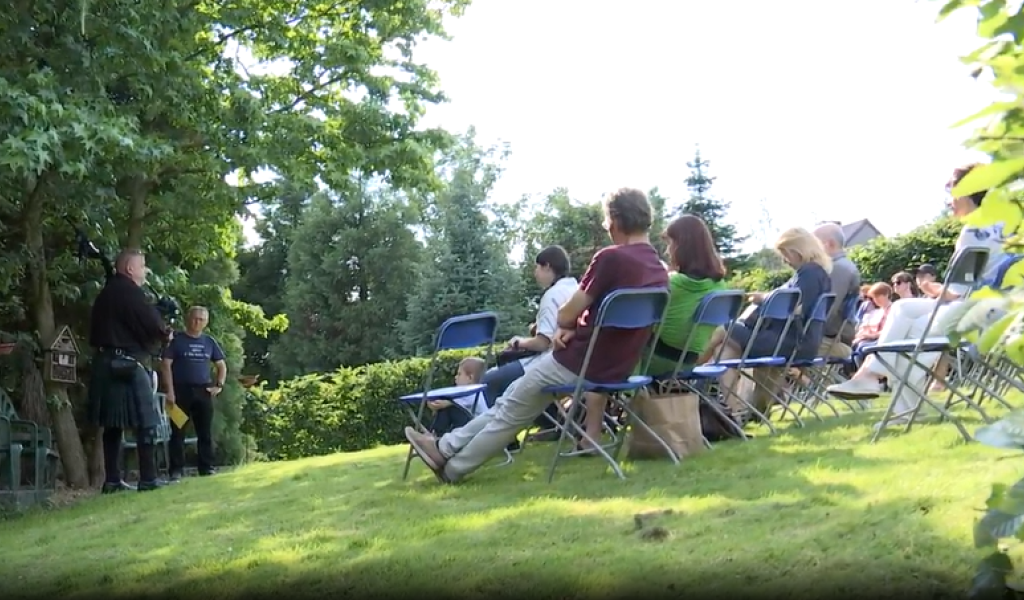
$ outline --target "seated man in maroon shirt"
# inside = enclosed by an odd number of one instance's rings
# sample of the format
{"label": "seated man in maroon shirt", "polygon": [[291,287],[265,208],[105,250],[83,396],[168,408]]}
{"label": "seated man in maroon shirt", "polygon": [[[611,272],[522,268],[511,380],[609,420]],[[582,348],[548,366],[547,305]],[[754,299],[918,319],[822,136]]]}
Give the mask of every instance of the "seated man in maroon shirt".
{"label": "seated man in maroon shirt", "polygon": [[[532,423],[553,399],[541,390],[547,386],[574,383],[580,370],[601,301],[611,292],[622,288],[667,287],[667,273],[655,249],[650,245],[648,236],[652,221],[651,205],[642,190],[623,188],[609,195],[605,201],[605,226],[614,244],[595,254],[576,292],[559,311],[553,352],[542,356],[528,365],[523,376],[511,384],[495,406],[466,425],[438,439],[407,426],[405,435],[423,462],[446,484],[459,481],[502,451],[520,431]],[[651,333],[646,330],[609,329],[601,331],[586,374],[588,381],[600,383],[621,382],[631,374]]]}

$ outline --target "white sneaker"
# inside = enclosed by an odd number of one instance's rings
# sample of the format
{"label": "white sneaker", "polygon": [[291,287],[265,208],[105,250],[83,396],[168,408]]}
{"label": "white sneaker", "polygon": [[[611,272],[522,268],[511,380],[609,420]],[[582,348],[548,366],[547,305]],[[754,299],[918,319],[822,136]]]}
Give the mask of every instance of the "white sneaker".
{"label": "white sneaker", "polygon": [[882,386],[878,380],[863,378],[861,379],[851,379],[842,383],[829,386],[826,388],[827,392],[841,398],[874,398],[879,396],[882,391]]}

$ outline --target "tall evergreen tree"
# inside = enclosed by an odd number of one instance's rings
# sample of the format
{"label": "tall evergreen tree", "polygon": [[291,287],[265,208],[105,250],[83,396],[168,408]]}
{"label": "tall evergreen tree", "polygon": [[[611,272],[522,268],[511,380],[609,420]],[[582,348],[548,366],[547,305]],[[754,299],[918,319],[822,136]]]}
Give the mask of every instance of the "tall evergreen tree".
{"label": "tall evergreen tree", "polygon": [[700,216],[707,224],[718,248],[730,271],[738,270],[744,264],[744,258],[740,251],[740,247],[747,238],[739,234],[736,227],[728,222],[729,202],[715,197],[710,192],[716,177],[709,175],[709,161],[703,158],[698,146],[692,161],[687,163],[690,173],[685,182],[690,194],[689,198],[679,209],[678,214],[690,213]]}
{"label": "tall evergreen tree", "polygon": [[428,203],[428,261],[408,299],[407,317],[402,327],[405,350],[410,353],[422,353],[430,348],[434,334],[441,323],[452,316],[490,310],[498,313],[501,325],[501,339],[523,331],[526,324],[526,293],[508,257],[509,249],[502,246],[501,238],[491,226],[488,214],[488,195],[500,172],[493,150],[482,149],[476,145],[471,129],[441,167],[447,181],[446,188]]}

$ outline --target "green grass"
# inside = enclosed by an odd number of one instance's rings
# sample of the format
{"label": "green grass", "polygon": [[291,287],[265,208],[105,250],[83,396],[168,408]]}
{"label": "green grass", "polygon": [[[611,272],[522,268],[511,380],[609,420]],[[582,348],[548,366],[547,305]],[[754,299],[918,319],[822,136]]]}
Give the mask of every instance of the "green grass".
{"label": "green grass", "polygon": [[[545,483],[551,445],[535,444],[510,467],[487,466],[460,486],[440,486],[418,461],[407,483],[400,480],[404,446],[279,463],[251,465],[213,478],[190,480],[158,492],[97,497],[60,510],[32,513],[0,524],[0,598],[24,597],[28,588],[44,597],[138,594],[231,598],[279,590],[290,596],[430,595],[429,590],[468,597],[594,597],[742,592],[763,597],[900,596],[913,592],[958,596],[967,588],[979,553],[971,545],[971,526],[992,482],[1014,480],[1021,472],[1021,462],[997,459],[1006,454],[977,444],[961,444],[952,425],[929,425],[869,446],[870,416],[856,414],[771,438],[724,444],[675,468],[663,461],[628,464],[628,481],[617,481],[598,459],[575,459],[562,467],[553,486]],[[634,532],[634,513],[672,508],[676,513],[659,521],[669,538],[652,542]]]}

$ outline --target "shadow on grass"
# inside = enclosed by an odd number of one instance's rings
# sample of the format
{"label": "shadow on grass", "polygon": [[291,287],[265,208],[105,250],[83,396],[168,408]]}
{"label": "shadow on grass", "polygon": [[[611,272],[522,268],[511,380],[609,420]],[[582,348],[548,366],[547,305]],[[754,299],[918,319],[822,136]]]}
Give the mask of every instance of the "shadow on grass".
{"label": "shadow on grass", "polygon": [[[534,444],[509,467],[486,466],[460,486],[440,486],[417,461],[407,483],[400,480],[405,448],[397,447],[247,467],[212,478],[191,480],[159,492],[102,497],[62,511],[32,515],[0,527],[0,538],[11,551],[0,563],[0,596],[6,600],[37,592],[40,597],[153,597],[350,596],[386,597],[421,596],[510,598],[528,595],[550,598],[672,597],[715,594],[745,597],[954,597],[966,587],[976,557],[969,544],[971,492],[949,490],[980,469],[973,449],[936,452],[955,431],[948,424],[868,447],[862,415],[768,438],[722,444],[675,467],[664,461],[627,463],[627,481],[617,481],[599,459],[570,459],[561,467],[553,486],[545,482],[553,445]],[[660,542],[643,540],[633,529],[633,514],[669,508],[675,513],[661,521],[668,537]],[[931,472],[948,478],[931,480]]]}
{"label": "shadow on grass", "polygon": [[[214,597],[227,599],[259,597],[322,598],[338,597],[381,598],[626,598],[732,597],[751,598],[959,598],[964,586],[964,572],[939,566],[966,559],[971,551],[931,532],[928,516],[915,512],[911,501],[899,501],[874,505],[870,512],[892,524],[898,521],[899,531],[886,533],[862,521],[871,516],[855,509],[832,515],[811,510],[803,520],[782,517],[765,524],[772,515],[749,510],[726,515],[712,509],[666,517],[656,523],[668,533],[661,541],[649,541],[635,531],[630,515],[600,514],[601,504],[584,510],[565,502],[536,504],[454,517],[428,518],[402,535],[355,544],[344,536],[322,535],[312,542],[309,533],[295,531],[277,538],[272,547],[257,553],[238,550],[215,565],[182,559],[138,582],[95,574],[76,581],[66,580],[64,591],[107,600],[131,596],[170,598]],[[0,584],[5,599],[13,596]]]}

